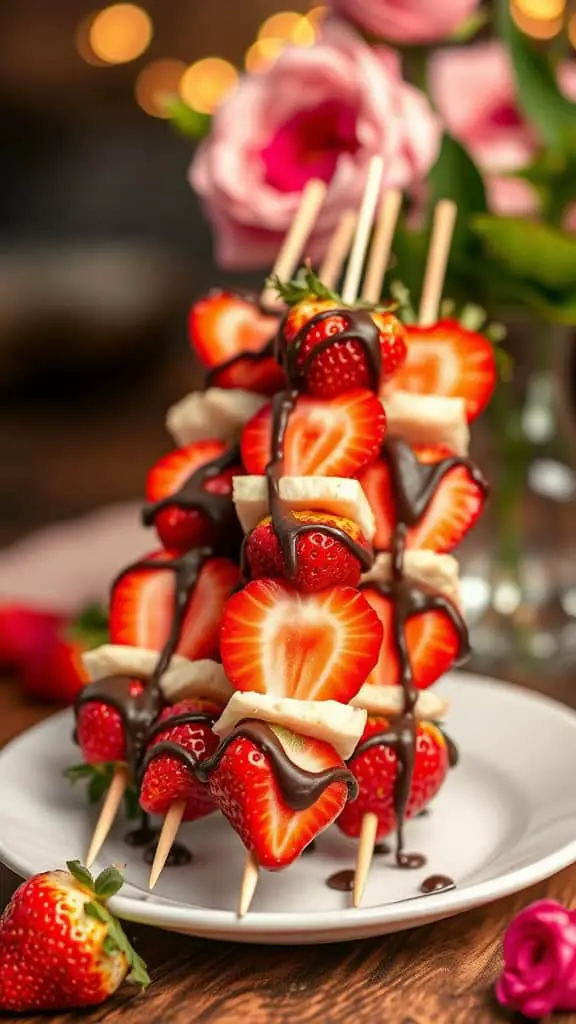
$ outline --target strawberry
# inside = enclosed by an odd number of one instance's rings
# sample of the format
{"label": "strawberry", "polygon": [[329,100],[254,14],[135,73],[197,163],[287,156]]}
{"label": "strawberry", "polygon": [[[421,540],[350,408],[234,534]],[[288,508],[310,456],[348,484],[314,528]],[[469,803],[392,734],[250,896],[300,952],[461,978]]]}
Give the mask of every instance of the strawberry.
{"label": "strawberry", "polygon": [[[322,526],[340,529],[369,553],[370,549],[358,526],[351,520],[324,513],[308,512],[294,512],[294,518],[304,526],[312,527],[318,523],[318,529],[301,534],[296,541],[297,573],[292,581],[300,592],[310,593],[338,585],[356,587],[360,580],[362,566],[359,560],[344,542],[322,530]],[[246,538],[245,557],[252,579],[267,577],[272,578],[287,577],[284,556],[270,517],[266,517]]]}
{"label": "strawberry", "polygon": [[[486,489],[472,467],[465,463],[453,466],[439,481],[429,502],[418,522],[407,529],[406,544],[407,548],[425,548],[441,553],[449,552],[457,546],[479,517],[486,499]],[[364,470],[359,479],[374,513],[377,527],[373,543],[376,550],[383,551],[390,549],[392,533],[398,521],[389,465],[383,457]],[[413,446],[414,464],[433,465],[452,457],[452,451],[442,446],[427,447]]]}
{"label": "strawberry", "polygon": [[391,388],[422,394],[434,394],[465,399],[468,421],[475,419],[488,403],[493,393],[497,378],[497,370],[492,343],[483,335],[463,328],[456,320],[444,319],[428,327],[407,326],[407,359],[394,375]]}
{"label": "strawberry", "polygon": [[238,388],[270,397],[287,386],[286,375],[266,346],[261,354],[239,355],[232,360],[217,367],[210,371],[207,384],[227,389]]}
{"label": "strawberry", "polygon": [[230,682],[238,689],[306,700],[337,700],[346,703],[355,695],[376,663],[382,639],[382,629],[377,614],[371,609],[361,593],[346,586],[333,587],[314,594],[302,595],[291,585],[279,580],[261,579],[251,582],[227,602],[222,622],[220,651],[223,665]]}
{"label": "strawberry", "polygon": [[[205,785],[201,784],[179,757],[164,753],[149,762],[142,777],[140,793],[140,806],[146,813],[165,816],[174,800],[186,800],[184,820],[194,820],[204,816],[215,810],[215,806]],[[211,730],[211,723],[219,717],[223,708],[211,702],[200,700],[185,700],[165,709],[156,724],[153,737],[146,749],[150,753],[157,744],[165,742],[173,743],[192,754],[195,760],[200,761],[214,753],[218,745],[218,738]],[[207,716],[205,721],[171,724],[172,718],[188,714],[199,714]]]}
{"label": "strawberry", "polygon": [[0,604],[0,666],[21,669],[29,661],[43,661],[47,652],[51,650],[55,637],[66,622],[66,618],[63,614],[41,609],[31,605],[9,602]]}
{"label": "strawberry", "polygon": [[[113,586],[110,610],[110,642],[162,651],[169,638],[173,622],[175,587],[177,572],[170,568],[142,568],[137,564],[125,572]],[[218,657],[218,635],[224,604],[240,580],[239,568],[226,558],[207,558],[200,569],[195,583],[190,585],[176,652],[192,660]],[[149,564],[172,562],[175,568],[187,565],[183,559],[195,558],[197,551],[178,559],[177,552],[157,551],[142,561]]]}
{"label": "strawberry", "polygon": [[[361,341],[351,338],[338,340],[338,335],[348,331],[354,336],[355,316],[371,317],[378,329],[377,336],[380,349],[379,384],[385,383],[402,364],[406,356],[405,329],[396,316],[384,310],[364,311],[358,313],[344,305],[338,296],[326,289],[311,270],[305,269],[295,281],[279,287],[280,294],[291,307],[282,322],[279,336],[287,357],[287,364],[291,363],[290,350],[297,336],[299,349],[295,361],[295,370],[305,379],[305,390],[318,398],[333,398],[349,390],[374,387],[371,368]],[[322,347],[316,355],[311,355],[318,346]],[[320,315],[322,316],[307,328],[308,324]],[[330,337],[335,340],[326,346]]]}
{"label": "strawberry", "polygon": [[245,352],[256,352],[261,350],[276,332],[278,320],[277,315],[262,313],[259,308],[257,297],[245,296],[225,289],[214,289],[192,305],[189,315],[188,324],[190,341],[199,360],[208,368],[215,367]]}
{"label": "strawberry", "polygon": [[[350,758],[349,765],[359,784],[359,796],[354,802],[346,805],[337,822],[341,830],[348,836],[359,837],[363,816],[368,812],[376,813],[378,819],[377,840],[386,837],[398,827],[394,804],[394,791],[399,769],[397,754],[392,747],[383,744],[374,746]],[[449,758],[446,742],[440,730],[431,722],[421,722],[417,724],[415,762],[405,816],[411,818],[418,814],[435,796],[444,782],[449,766]],[[371,736],[386,732],[390,727],[390,722],[382,718],[369,717],[359,747]]]}
{"label": "strawberry", "polygon": [[[405,628],[406,641],[409,654],[414,685],[419,689],[425,689],[433,683],[456,662],[460,649],[460,638],[456,627],[446,611],[436,609],[427,609],[408,618]],[[394,638],[394,602],[391,597],[380,593],[376,587],[369,584],[362,588],[362,593],[378,617],[383,628],[384,641],[381,646],[378,661],[367,682],[384,686],[400,685],[400,664]]]}
{"label": "strawberry", "polygon": [[[253,851],[260,865],[270,870],[278,870],[291,864],[314,838],[334,821],[345,805],[347,797],[347,785],[340,781],[331,782],[314,803],[303,810],[294,810],[286,803],[269,757],[249,738],[238,736],[227,746],[217,766],[209,774],[209,791],[214,801],[233,826],[248,850]],[[284,728],[271,726],[271,730],[279,740],[290,759],[300,768],[316,773],[332,768],[344,768],[343,763],[331,746],[324,742],[297,735]]]}
{"label": "strawberry", "polygon": [[[144,513],[146,521],[153,521],[162,544],[167,548],[180,551],[211,544],[217,539],[219,526],[234,518],[232,498],[232,477],[242,472],[241,466],[233,464],[218,471],[218,467],[202,472],[203,467],[223,457],[228,450],[226,444],[219,440],[201,440],[170,452],[158,461],[149,472],[146,481],[146,497],[150,503],[163,502],[171,496],[180,496],[182,503],[168,504],[156,510],[152,508]],[[201,507],[202,492],[218,496],[215,506],[216,516],[212,517]],[[183,491],[192,477],[192,483],[197,482],[199,494]]]}
{"label": "strawberry", "polygon": [[118,868],[107,868],[96,879],[77,861],[67,863],[68,871],[54,870],[31,877],[17,889],[0,919],[0,1008],[11,1012],[58,1010],[99,1005],[117,990],[125,978],[144,987],[150,982],[144,963],[131,946],[119,923],[107,909],[106,900],[120,889],[124,880]]}
{"label": "strawberry", "polygon": [[63,705],[71,705],[89,678],[82,663],[81,656],[89,647],[86,643],[70,635],[65,630],[58,633],[44,659],[40,661],[30,659],[28,663],[22,667],[20,676],[23,691],[29,696],[40,701]]}
{"label": "strawberry", "polygon": [[[331,399],[317,399],[306,396],[299,396],[290,417],[284,441],[285,475],[355,476],[376,458],[386,432],[386,417],[381,403],[368,389],[358,389]],[[263,474],[272,456],[272,408],[270,404],[259,410],[245,426],[241,440],[242,459],[248,474]]]}
{"label": "strawberry", "polygon": [[[122,717],[118,709],[103,701],[89,700],[78,707],[76,723],[76,737],[85,762],[92,765],[114,762],[125,762],[127,756],[126,737]],[[144,683],[139,680],[132,680],[130,686],[130,694],[135,698],[144,691]]]}

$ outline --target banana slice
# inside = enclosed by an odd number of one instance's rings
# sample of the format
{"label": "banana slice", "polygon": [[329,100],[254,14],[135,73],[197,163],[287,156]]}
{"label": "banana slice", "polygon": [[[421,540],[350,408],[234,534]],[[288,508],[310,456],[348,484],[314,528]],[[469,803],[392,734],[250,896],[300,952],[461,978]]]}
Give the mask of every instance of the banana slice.
{"label": "banana slice", "polygon": [[191,393],[173,405],[168,411],[166,419],[166,427],[179,447],[202,439],[213,438],[229,441],[235,441],[241,432],[244,424],[270,399],[241,389],[225,389],[216,387]]}
{"label": "banana slice", "polygon": [[[404,573],[406,577],[422,583],[443,594],[454,602],[457,607],[461,607],[461,599],[458,570],[458,562],[453,556],[423,549],[407,550],[404,556]],[[391,578],[391,553],[384,552],[377,555],[371,570],[362,576],[362,583],[377,582],[388,582]]]}
{"label": "banana slice", "polygon": [[[280,484],[280,496],[290,510],[297,511],[322,511],[352,520],[359,526],[367,540],[371,541],[375,532],[375,519],[365,494],[359,482],[353,479],[320,476],[298,477],[281,477]],[[245,532],[250,532],[262,518],[269,514],[267,483],[265,476],[233,477],[233,498],[238,517]]]}
{"label": "banana slice", "polygon": [[418,394],[396,390],[385,396],[382,401],[387,417],[388,433],[398,435],[411,444],[446,445],[457,455],[466,455],[469,447],[469,432],[464,399],[437,395]]}
{"label": "banana slice", "polygon": [[[387,717],[394,717],[402,714],[404,698],[402,688],[398,686],[382,686],[365,683],[351,701],[351,706],[364,709],[368,714]],[[423,690],[419,694],[415,709],[416,718],[437,721],[443,718],[449,708],[449,702],[428,690]]]}
{"label": "banana slice", "polygon": [[255,718],[273,725],[281,726],[295,733],[329,743],[344,760],[351,756],[364,730],[367,717],[366,711],[334,701],[306,701],[289,698],[278,698],[254,692],[235,692],[221,716],[213,727],[214,732],[222,738],[230,734],[239,721],[248,718]]}
{"label": "banana slice", "polygon": [[[211,698],[220,703],[226,703],[234,691],[227,679],[220,664],[209,659],[191,661],[178,654],[172,656],[168,669],[161,678],[160,685],[165,699],[172,704],[184,699],[195,697]],[[124,645],[106,644],[85,653],[82,657],[83,664],[92,681],[116,675],[133,676],[137,678],[147,679],[151,677],[158,661],[158,651]]]}

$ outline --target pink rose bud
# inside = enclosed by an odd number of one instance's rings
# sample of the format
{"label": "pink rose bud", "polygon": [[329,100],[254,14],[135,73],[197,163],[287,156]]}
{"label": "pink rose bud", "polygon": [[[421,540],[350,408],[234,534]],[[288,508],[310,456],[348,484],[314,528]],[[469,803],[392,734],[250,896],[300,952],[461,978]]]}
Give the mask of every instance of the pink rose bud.
{"label": "pink rose bud", "polygon": [[515,917],[506,931],[503,944],[504,970],[496,986],[496,995],[500,1004],[531,1019],[539,1019],[555,1011],[576,1011],[576,911],[570,911],[554,900],[541,900],[530,905]]}
{"label": "pink rose bud", "polygon": [[384,40],[399,43],[422,43],[435,41],[449,36],[468,18],[473,14],[479,4],[478,0],[399,0],[332,0],[333,9],[343,16],[349,18],[366,31]]}

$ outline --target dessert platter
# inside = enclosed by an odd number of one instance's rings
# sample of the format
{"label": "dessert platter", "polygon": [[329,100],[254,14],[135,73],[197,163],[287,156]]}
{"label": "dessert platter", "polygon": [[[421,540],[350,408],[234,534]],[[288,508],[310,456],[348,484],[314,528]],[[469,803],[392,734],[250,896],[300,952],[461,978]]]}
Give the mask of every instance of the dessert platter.
{"label": "dessert platter", "polygon": [[[206,390],[188,395],[168,411],[167,427],[177,445],[148,472],[143,518],[160,545],[144,558],[121,569],[111,586],[109,642],[84,656],[90,678],[73,709],[37,727],[10,745],[0,757],[0,857],[24,875],[87,850],[86,863],[125,862],[127,886],[110,904],[120,916],[182,931],[249,941],[326,941],[377,934],[445,916],[528,885],[576,859],[576,801],[567,782],[576,733],[576,717],[556,704],[506,685],[451,671],[470,653],[453,552],[482,512],[488,492],[487,480],[468,455],[469,425],[489,402],[497,378],[493,344],[486,335],[439,314],[444,273],[456,211],[447,201],[436,209],[418,319],[381,294],[401,199],[394,190],[380,196],[382,161],[372,161],[359,215],[345,214],[317,274],[301,258],[324,197],[324,184],[311,181],[262,295],[217,288],[191,306],[190,343],[207,371]],[[77,759],[69,774],[103,797],[97,817],[86,811],[82,786],[69,787],[62,773]],[[125,809],[137,813],[137,823],[126,824]],[[335,291],[349,252],[341,294]]]}

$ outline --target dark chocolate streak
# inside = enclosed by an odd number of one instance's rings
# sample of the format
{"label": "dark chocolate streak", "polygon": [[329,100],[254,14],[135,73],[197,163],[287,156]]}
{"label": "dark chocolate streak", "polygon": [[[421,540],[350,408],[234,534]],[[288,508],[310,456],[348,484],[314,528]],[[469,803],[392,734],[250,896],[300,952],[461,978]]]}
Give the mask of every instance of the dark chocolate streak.
{"label": "dark chocolate streak", "polygon": [[143,679],[144,688],[140,694],[135,696],[129,692],[135,678],[124,676],[109,676],[86,685],[79,693],[75,703],[75,712],[77,718],[81,708],[91,701],[103,703],[117,710],[121,718],[126,739],[126,760],[134,775],[145,745],[150,728],[163,707],[163,698],[159,687],[147,685]]}
{"label": "dark chocolate streak", "polygon": [[[247,360],[257,362],[274,356],[274,337],[260,349],[255,351],[244,351],[238,354],[209,370],[206,376],[206,387],[210,387],[219,374],[241,361]],[[208,293],[208,298],[223,294],[230,294],[238,296],[255,307],[261,315],[279,317],[279,311],[262,303],[258,295],[250,290],[237,287],[233,289],[211,289]]]}
{"label": "dark chocolate streak", "polygon": [[347,786],[349,799],[354,799],[358,791],[358,785],[351,771],[344,767],[336,767],[315,773],[299,767],[290,759],[273,730],[265,723],[250,718],[238,723],[234,730],[223,740],[213,755],[200,762],[188,751],[169,741],[160,742],[147,752],[141,765],[141,775],[145,772],[149,764],[158,757],[168,755],[179,759],[190,771],[198,781],[206,784],[211,774],[218,766],[229,745],[237,739],[244,738],[255,744],[269,759],[285,803],[292,809],[298,811],[307,809],[314,804],[332,783],[342,783]]}
{"label": "dark chocolate streak", "polygon": [[330,888],[342,892],[350,892],[354,889],[355,871],[351,869],[344,869],[331,875],[326,880],[326,885]]}
{"label": "dark chocolate streak", "polygon": [[146,737],[146,743],[148,744],[154,741],[157,736],[177,726],[193,724],[205,724],[211,727],[219,716],[215,713],[197,711],[197,712],[190,711],[177,714],[156,722],[149,731]]}
{"label": "dark chocolate streak", "polygon": [[453,879],[448,876],[439,874],[437,875],[433,875],[425,879],[420,886],[420,892],[424,894],[430,894],[437,893],[454,889],[457,886]]}
{"label": "dark chocolate streak", "polygon": [[413,528],[425,513],[442,479],[455,467],[461,466],[467,469],[472,479],[484,493],[488,493],[488,484],[480,470],[470,458],[456,455],[447,457],[436,463],[426,464],[419,461],[411,446],[399,437],[393,435],[386,438],[382,446],[382,457],[389,464],[392,489],[396,506],[398,522]]}
{"label": "dark chocolate streak", "polygon": [[[290,310],[280,324],[275,343],[275,352],[278,363],[285,368],[291,390],[302,390],[305,383],[307,372],[314,361],[321,353],[347,341],[355,341],[362,347],[367,365],[370,388],[378,393],[381,370],[381,355],[380,332],[368,309],[336,308],[322,311],[306,321],[293,339],[287,344],[284,338],[285,319],[289,316]],[[346,327],[315,344],[303,359],[300,359],[302,348],[310,332],[326,321],[338,316],[346,321]]]}

